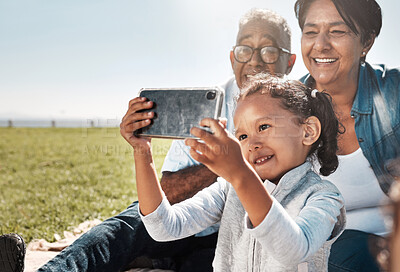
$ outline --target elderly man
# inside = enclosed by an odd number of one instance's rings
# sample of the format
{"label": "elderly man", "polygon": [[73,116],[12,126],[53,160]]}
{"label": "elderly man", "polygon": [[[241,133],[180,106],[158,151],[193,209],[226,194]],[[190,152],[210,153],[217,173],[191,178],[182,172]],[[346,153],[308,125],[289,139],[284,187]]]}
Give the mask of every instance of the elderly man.
{"label": "elderly man", "polygon": [[[159,243],[152,240],[146,231],[140,219],[138,211],[137,202],[135,202],[120,214],[103,222],[85,234],[53,259],[38,270],[41,271],[119,271],[127,267],[132,261],[142,256],[148,257],[151,261],[150,266],[156,268],[171,268],[178,271],[212,271],[211,263],[214,255],[217,233],[217,226],[212,229],[208,229],[198,235],[173,242]],[[252,75],[262,72],[267,72],[283,75],[290,73],[296,59],[295,55],[290,53],[291,33],[286,20],[272,11],[260,9],[252,9],[241,18],[236,43],[229,56],[235,76],[222,86],[225,90],[225,106],[222,113],[228,120],[228,129],[232,130],[233,97]],[[161,183],[164,191],[171,203],[179,202],[193,195],[200,190],[211,184],[216,180],[217,176],[209,170],[191,158],[186,147],[182,141],[174,141],[167,155],[163,168]]]}

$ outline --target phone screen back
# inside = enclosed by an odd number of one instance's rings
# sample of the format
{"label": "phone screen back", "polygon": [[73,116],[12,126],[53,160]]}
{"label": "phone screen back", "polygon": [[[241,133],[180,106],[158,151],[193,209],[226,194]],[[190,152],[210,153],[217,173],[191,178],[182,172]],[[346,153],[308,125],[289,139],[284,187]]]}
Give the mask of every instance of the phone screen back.
{"label": "phone screen back", "polygon": [[199,126],[199,122],[204,118],[210,117],[215,119],[220,117],[223,98],[223,91],[218,88],[176,88],[174,89],[142,89],[139,95],[148,98],[148,100],[153,101],[155,106],[151,109],[145,111],[154,111],[156,116],[153,120],[151,125],[142,129],[137,133],[147,136],[162,138],[170,138],[181,139],[191,137],[195,137],[189,133],[192,126]]}

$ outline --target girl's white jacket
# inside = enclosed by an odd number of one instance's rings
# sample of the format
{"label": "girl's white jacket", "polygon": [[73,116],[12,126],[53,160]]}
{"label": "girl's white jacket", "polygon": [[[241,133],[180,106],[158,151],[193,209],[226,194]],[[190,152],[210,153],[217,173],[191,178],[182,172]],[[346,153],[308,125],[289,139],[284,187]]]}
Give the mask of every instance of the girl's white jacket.
{"label": "girl's white jacket", "polygon": [[331,245],[344,229],[345,219],[344,201],[339,191],[333,184],[326,180],[322,180],[316,173],[312,171],[310,162],[306,162],[285,174],[271,194],[274,199],[271,209],[261,224],[255,228],[251,224],[246,213],[233,188],[228,182],[220,177],[217,182],[201,191],[193,197],[175,205],[171,206],[165,196],[160,206],[152,213],[141,218],[152,238],[158,241],[169,241],[191,236],[220,221],[220,227],[216,252],[213,264],[214,271],[311,271],[321,272],[326,271]]}

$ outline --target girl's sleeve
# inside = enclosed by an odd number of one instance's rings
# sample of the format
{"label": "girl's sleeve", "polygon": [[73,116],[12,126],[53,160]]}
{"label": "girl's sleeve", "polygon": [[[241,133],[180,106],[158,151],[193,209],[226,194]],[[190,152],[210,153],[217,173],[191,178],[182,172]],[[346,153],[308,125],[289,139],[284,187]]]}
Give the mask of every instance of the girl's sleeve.
{"label": "girl's sleeve", "polygon": [[199,192],[191,198],[171,206],[165,196],[162,202],[154,212],[145,216],[140,213],[140,202],[139,205],[139,211],[142,220],[148,232],[153,239],[157,241],[169,241],[184,238],[196,234],[220,221],[225,204],[227,189],[227,182],[219,178],[217,182]]}
{"label": "girl's sleeve", "polygon": [[315,192],[307,201],[304,207],[294,220],[275,198],[273,204],[269,212],[261,224],[254,229],[247,215],[245,219],[246,230],[262,244],[263,249],[267,250],[274,258],[282,263],[301,263],[314,254],[325,242],[331,238],[331,234],[336,223],[344,208],[344,201],[341,195],[338,191],[333,191],[329,192],[324,191],[320,192]]}

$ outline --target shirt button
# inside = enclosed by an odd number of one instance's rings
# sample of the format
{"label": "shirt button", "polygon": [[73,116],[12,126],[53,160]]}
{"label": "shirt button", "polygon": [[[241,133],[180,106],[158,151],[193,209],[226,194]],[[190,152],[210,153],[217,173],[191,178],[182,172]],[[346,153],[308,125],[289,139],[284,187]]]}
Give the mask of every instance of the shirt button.
{"label": "shirt button", "polygon": [[361,138],[358,138],[359,143],[360,142],[364,142],[364,139],[360,137]]}
{"label": "shirt button", "polygon": [[352,119],[355,119],[356,117],[353,113],[351,116]]}

